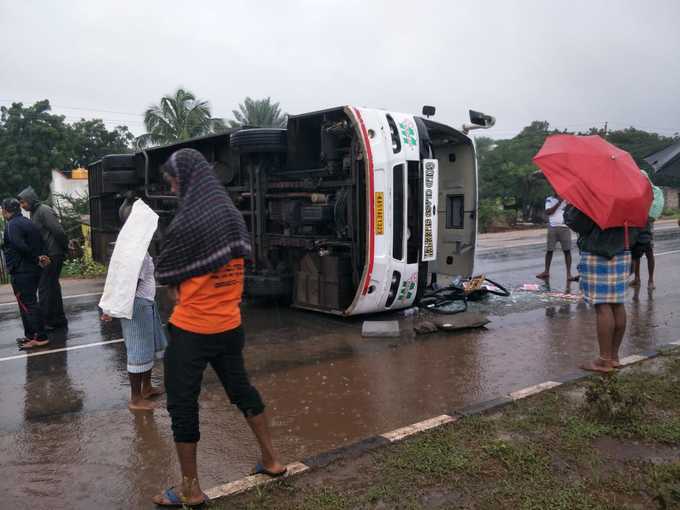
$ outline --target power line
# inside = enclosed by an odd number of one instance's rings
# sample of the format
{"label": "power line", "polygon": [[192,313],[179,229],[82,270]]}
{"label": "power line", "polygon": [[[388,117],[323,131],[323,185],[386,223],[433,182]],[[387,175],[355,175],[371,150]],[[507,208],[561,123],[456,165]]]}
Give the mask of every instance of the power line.
{"label": "power line", "polygon": [[[54,104],[50,102],[50,106],[54,108],[82,111],[93,112],[98,112],[114,114],[127,115],[141,117],[145,116],[143,114],[128,112],[124,112],[111,110],[82,107],[64,106],[65,105]],[[9,103],[22,102],[20,101],[12,100],[4,98],[0,98],[0,102]]]}
{"label": "power line", "polygon": [[[79,107],[67,106],[56,104],[50,103],[50,107],[52,108],[82,111],[91,112],[89,113],[96,112],[115,114],[126,115],[138,117],[144,117],[145,115],[140,113],[124,112],[111,110],[90,108],[86,107]],[[3,102],[9,104],[23,101],[18,101],[5,98],[0,98],[0,102]],[[214,116],[214,118],[226,118],[226,116]]]}

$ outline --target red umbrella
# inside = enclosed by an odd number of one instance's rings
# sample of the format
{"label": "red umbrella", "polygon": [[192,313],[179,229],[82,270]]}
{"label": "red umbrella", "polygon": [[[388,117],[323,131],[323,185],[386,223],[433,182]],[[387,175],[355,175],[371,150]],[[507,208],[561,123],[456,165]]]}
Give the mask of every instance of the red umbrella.
{"label": "red umbrella", "polygon": [[634,227],[644,227],[648,219],[648,214],[653,198],[653,192],[649,181],[642,173],[629,153],[618,148],[598,136],[552,135],[547,138],[543,146],[533,159],[534,163],[541,169],[556,192],[567,201],[591,218],[602,229],[627,226]]}

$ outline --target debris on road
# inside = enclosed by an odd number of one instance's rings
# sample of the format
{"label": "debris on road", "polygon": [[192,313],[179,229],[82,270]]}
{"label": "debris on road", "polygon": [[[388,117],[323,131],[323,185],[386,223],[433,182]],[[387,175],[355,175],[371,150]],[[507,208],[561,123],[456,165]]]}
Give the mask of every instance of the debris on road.
{"label": "debris on road", "polygon": [[399,322],[395,320],[390,321],[364,321],[362,328],[362,337],[400,337],[400,329]]}
{"label": "debris on road", "polygon": [[440,319],[424,320],[417,323],[414,327],[415,334],[427,334],[439,331],[457,331],[485,327],[490,321],[486,314],[478,312],[465,312],[456,315]]}

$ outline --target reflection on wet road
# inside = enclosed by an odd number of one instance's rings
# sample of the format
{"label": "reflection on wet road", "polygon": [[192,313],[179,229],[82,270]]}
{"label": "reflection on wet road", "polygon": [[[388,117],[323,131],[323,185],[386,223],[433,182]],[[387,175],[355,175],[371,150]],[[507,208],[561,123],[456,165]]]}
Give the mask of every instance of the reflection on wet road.
{"label": "reflection on wet road", "polygon": [[[347,320],[270,305],[244,307],[248,345],[246,355],[254,382],[266,399],[272,418],[276,445],[287,462],[369,436],[570,372],[595,351],[593,314],[583,304],[567,300],[546,300],[536,293],[523,293],[482,305],[492,312],[492,321],[487,330],[458,334],[413,335],[409,327],[414,317],[401,318],[404,334],[398,339],[365,339],[360,336],[361,320]],[[148,497],[162,487],[174,483],[177,472],[169,421],[163,400],[154,415],[134,416],[126,410],[128,391],[123,344],[114,343],[17,359],[4,359],[18,354],[13,340],[21,333],[15,311],[6,308],[0,311],[0,452],[0,487],[5,508],[150,508]],[[230,406],[213,373],[207,371],[201,401],[200,472],[206,487],[245,475],[257,461],[257,448],[239,412]],[[680,324],[677,265],[680,261],[680,241],[657,242],[658,260],[658,288],[652,296],[644,289],[636,295],[630,289],[629,330],[623,347],[626,353],[641,351],[674,340]],[[120,327],[101,325],[94,303],[70,306],[71,328],[67,335],[54,336],[51,350],[120,339]],[[517,248],[511,257],[486,257],[479,261],[478,270],[511,287],[535,280],[533,276],[542,269],[542,250]],[[564,291],[563,259],[554,256],[552,288]]]}

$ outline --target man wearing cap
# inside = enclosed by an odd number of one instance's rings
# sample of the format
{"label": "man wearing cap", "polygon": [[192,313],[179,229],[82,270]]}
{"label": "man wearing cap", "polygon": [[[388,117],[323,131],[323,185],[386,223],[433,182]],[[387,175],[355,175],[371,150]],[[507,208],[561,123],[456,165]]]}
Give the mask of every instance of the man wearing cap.
{"label": "man wearing cap", "polygon": [[41,234],[51,261],[50,265],[46,268],[41,277],[38,296],[40,309],[41,309],[47,330],[53,330],[67,327],[67,319],[65,315],[62,296],[62,291],[59,280],[61,271],[68,249],[68,238],[54,210],[46,204],[41,203],[33,188],[29,187],[20,193],[18,197],[22,209],[30,212],[31,220],[38,228]]}

